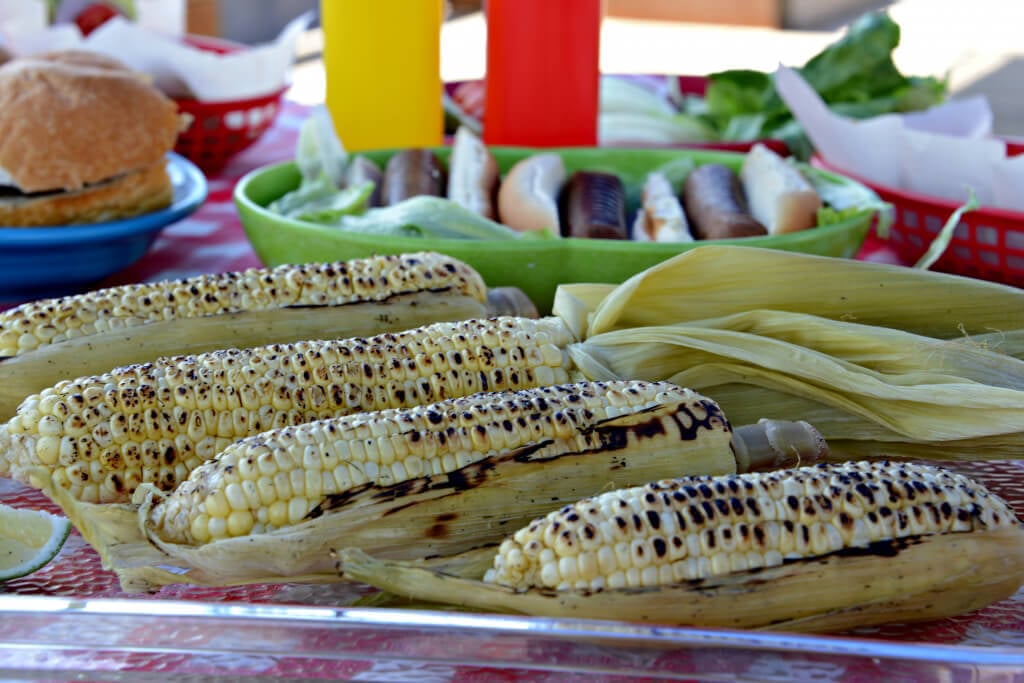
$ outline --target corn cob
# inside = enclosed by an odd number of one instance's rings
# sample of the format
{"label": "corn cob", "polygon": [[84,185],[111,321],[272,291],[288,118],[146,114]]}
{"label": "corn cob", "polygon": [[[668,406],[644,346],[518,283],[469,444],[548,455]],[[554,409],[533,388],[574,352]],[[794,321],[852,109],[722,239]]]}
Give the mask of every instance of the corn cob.
{"label": "corn cob", "polygon": [[[336,418],[277,430],[241,440],[196,470],[173,492],[165,494],[146,484],[136,492],[137,511],[126,506],[92,506],[72,500],[59,488],[55,497],[110,566],[152,564],[181,567],[181,571],[151,582],[221,582],[292,580],[311,574],[333,576],[329,549],[353,542],[396,557],[448,556],[484,543],[498,542],[508,527],[522,524],[550,507],[599,490],[677,472],[734,472],[739,467],[771,466],[781,458],[819,459],[825,446],[809,425],[765,423],[732,429],[713,401],[692,392],[666,383],[614,382],[549,386],[512,392],[489,392],[424,406]],[[119,529],[94,531],[90,516],[113,520],[112,508],[123,508]]]}
{"label": "corn cob", "polygon": [[67,297],[28,303],[0,314],[0,419],[9,418],[23,398],[65,378],[97,374],[118,366],[151,361],[156,357],[321,338],[360,336],[411,328],[432,322],[485,317],[498,314],[537,316],[524,299],[512,300],[502,296],[508,288],[488,291],[478,273],[462,262],[433,252],[375,257],[336,263],[280,266],[273,269],[253,269],[150,284],[125,285]]}
{"label": "corn cob", "polygon": [[539,615],[590,617],[698,625],[830,631],[893,620],[928,619],[968,611],[1012,595],[1024,581],[1024,528],[1004,501],[964,476],[930,466],[882,462],[816,466],[771,473],[664,480],[588,498],[539,518],[504,540],[481,582],[374,559],[357,549],[340,553],[340,568],[346,576],[401,595],[466,606]]}
{"label": "corn cob", "polygon": [[57,485],[88,502],[126,502],[140,483],[147,482],[171,491],[190,471],[237,439],[271,429],[355,412],[416,405],[484,390],[502,390],[567,382],[570,369],[563,347],[572,339],[557,319],[496,318],[435,324],[403,332],[337,341],[311,341],[159,359],[155,362],[118,368],[102,375],[62,382],[26,399],[12,419],[0,427],[0,473],[26,481],[28,468],[48,467]]}
{"label": "corn cob", "polygon": [[[211,540],[264,532],[301,522],[316,508],[320,514],[331,505],[330,497],[365,485],[388,486],[425,476],[447,475],[492,456],[531,450],[538,459],[611,447],[600,423],[631,413],[646,413],[649,419],[668,409],[687,418],[689,429],[708,432],[699,436],[711,458],[702,462],[693,451],[688,461],[699,471],[735,471],[738,460],[746,466],[771,454],[773,464],[780,454],[779,442],[789,444],[796,438],[776,438],[778,425],[773,423],[741,432],[741,439],[732,440],[726,420],[715,405],[690,391],[662,383],[615,382],[607,384],[559,385],[515,392],[482,393],[437,404],[354,415],[277,430],[238,441],[197,469],[166,498],[153,507],[149,520],[163,541],[197,545]],[[665,429],[664,418],[651,419],[651,430]],[[823,447],[814,439],[807,450],[812,452]],[[809,431],[797,426],[794,436],[806,436]]]}
{"label": "corn cob", "polygon": [[72,296],[27,303],[0,314],[0,356],[13,356],[66,340],[159,321],[292,306],[320,306],[341,305],[364,301],[382,301],[398,294],[453,288],[483,302],[486,288],[480,276],[467,265],[436,253],[425,252],[416,254],[381,256],[327,264],[292,265],[200,276],[175,281],[124,285]]}

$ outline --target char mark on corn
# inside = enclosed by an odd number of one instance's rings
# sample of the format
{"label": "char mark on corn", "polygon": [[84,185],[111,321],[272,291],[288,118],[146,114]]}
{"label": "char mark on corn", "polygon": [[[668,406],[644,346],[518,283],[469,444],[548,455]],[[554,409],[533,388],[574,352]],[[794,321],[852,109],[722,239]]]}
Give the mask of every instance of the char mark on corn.
{"label": "char mark on corn", "polygon": [[0,472],[28,481],[26,469],[41,466],[51,470],[55,482],[85,502],[125,502],[142,481],[171,491],[189,472],[240,438],[273,429],[351,413],[426,404],[472,393],[551,385],[570,381],[570,363],[565,348],[573,337],[559,319],[495,318],[434,324],[403,332],[343,340],[303,342],[166,358],[150,363],[121,367],[106,374],[62,382],[24,400],[15,416],[0,428]]}
{"label": "char mark on corn", "polygon": [[589,590],[662,586],[773,566],[896,539],[1010,526],[1018,520],[1004,501],[962,475],[926,465],[882,462],[816,466],[766,473],[672,479],[611,492],[583,500],[538,519],[503,542],[484,580],[521,589]]}
{"label": "char mark on corn", "polygon": [[614,381],[567,384],[512,391],[487,392],[426,405],[358,414],[289,427],[240,440],[192,472],[187,480],[151,508],[149,519],[157,534],[166,541],[189,544],[274,530],[303,521],[327,497],[367,485],[387,486],[423,477],[449,474],[482,460],[525,453],[539,460],[569,453],[584,454],[600,449],[627,447],[623,428],[605,430],[606,421],[636,415],[636,430],[661,420],[676,420],[675,413],[701,399],[691,391],[663,382]]}
{"label": "char mark on corn", "polygon": [[330,263],[280,266],[270,269],[252,269],[156,283],[130,284],[72,296],[26,303],[0,314],[0,358],[10,357],[70,338],[99,334],[112,329],[136,326],[159,321],[298,306],[333,306],[372,301],[384,301],[392,297],[423,291],[454,290],[484,302],[487,294],[485,284],[477,272],[461,261],[432,252],[401,255],[388,255]]}

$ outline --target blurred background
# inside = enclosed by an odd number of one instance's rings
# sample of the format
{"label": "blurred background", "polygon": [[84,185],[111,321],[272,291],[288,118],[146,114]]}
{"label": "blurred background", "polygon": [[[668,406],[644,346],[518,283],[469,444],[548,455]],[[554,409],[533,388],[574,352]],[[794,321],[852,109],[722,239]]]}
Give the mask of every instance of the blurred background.
{"label": "blurred background", "polygon": [[[728,68],[772,69],[780,63],[797,66],[836,39],[848,22],[863,12],[886,7],[902,29],[902,39],[894,59],[903,72],[948,77],[954,95],[983,93],[988,97],[995,115],[995,133],[1024,136],[1024,98],[1019,93],[1024,80],[1024,43],[1018,36],[1024,22],[1024,2],[1017,0],[898,0],[892,3],[875,0],[607,0],[607,16],[603,26],[601,66],[604,73],[645,73],[704,74]],[[253,12],[251,0],[188,0],[190,30],[253,44],[270,39],[295,15],[317,8],[319,0],[263,0],[259,12]],[[483,77],[485,57],[485,24],[480,0],[449,0],[451,12],[442,32],[442,77],[449,81]],[[290,97],[306,104],[323,100],[323,71],[318,59],[323,39],[316,27],[300,40],[300,59]]]}

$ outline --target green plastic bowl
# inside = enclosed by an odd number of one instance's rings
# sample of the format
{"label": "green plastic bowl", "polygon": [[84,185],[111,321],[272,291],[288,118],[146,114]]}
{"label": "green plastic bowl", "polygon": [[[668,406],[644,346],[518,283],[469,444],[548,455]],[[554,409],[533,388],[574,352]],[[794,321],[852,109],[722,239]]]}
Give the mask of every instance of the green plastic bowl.
{"label": "green plastic bowl", "polygon": [[[542,240],[477,240],[386,237],[344,231],[336,228],[288,219],[266,209],[270,203],[298,187],[301,177],[294,163],[288,162],[254,170],[239,181],[233,194],[246,235],[264,265],[353,259],[378,254],[433,250],[458,258],[476,268],[490,287],[515,286],[523,290],[543,312],[549,312],[557,285],[564,283],[588,282],[616,284],[662,261],[702,243],[663,243],[571,238]],[[627,209],[634,212],[647,173],[683,156],[697,164],[722,163],[739,170],[744,154],[701,150],[568,148],[552,150],[562,156],[568,173],[582,169],[617,173],[627,189]],[[831,225],[783,235],[717,241],[846,258],[853,257],[861,246],[875,213],[866,211]],[[492,151],[503,174],[517,161],[542,150],[496,146]],[[870,196],[871,192],[851,179],[808,167],[806,171],[829,179],[834,184],[856,185]],[[393,150],[364,153],[383,167]],[[446,162],[449,148],[438,148],[434,151]]]}

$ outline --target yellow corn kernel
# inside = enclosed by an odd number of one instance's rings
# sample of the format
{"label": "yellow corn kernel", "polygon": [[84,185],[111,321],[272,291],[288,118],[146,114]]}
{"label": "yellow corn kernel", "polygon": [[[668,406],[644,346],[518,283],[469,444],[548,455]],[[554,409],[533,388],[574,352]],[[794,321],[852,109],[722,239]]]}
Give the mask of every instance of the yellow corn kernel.
{"label": "yellow corn kernel", "polygon": [[[575,588],[583,578],[588,588],[662,585],[780,565],[785,561],[820,557],[840,550],[892,539],[1014,525],[1016,518],[1006,503],[963,476],[933,467],[908,463],[862,462],[839,465],[823,465],[775,472],[666,480],[598,495],[567,506],[531,523],[503,542],[484,580],[523,589],[535,586]],[[856,494],[859,498],[854,518],[843,504]],[[594,524],[594,510],[606,518]],[[580,554],[584,541],[592,548]],[[894,520],[887,528],[882,519]]]}
{"label": "yellow corn kernel", "polygon": [[[351,415],[283,428],[233,443],[212,460],[196,468],[178,488],[154,506],[151,517],[157,534],[170,542],[185,543],[203,542],[232,535],[233,524],[219,524],[214,529],[214,520],[227,517],[244,502],[255,520],[267,519],[265,528],[271,530],[300,522],[323,500],[364,483],[386,486],[420,475],[431,458],[427,452],[437,452],[442,473],[448,473],[497,453],[537,447],[542,452],[584,452],[602,447],[602,437],[594,428],[606,420],[609,403],[600,401],[610,391],[618,389],[624,398],[617,399],[616,412],[627,411],[627,396],[637,414],[644,414],[656,395],[672,406],[694,401],[692,392],[665,383],[623,382],[567,384],[516,391],[482,393],[427,405]],[[273,452],[277,468],[266,475],[259,467],[239,467],[239,463]],[[553,540],[562,554],[576,553],[593,545],[557,535]],[[395,450],[364,446],[391,443],[396,437],[404,441],[404,460],[392,460]],[[576,428],[568,434],[550,418],[559,414],[569,415]],[[195,536],[193,519],[200,516],[207,520],[207,529],[199,536]],[[255,502],[241,494],[250,479],[259,495]],[[344,451],[352,455],[362,450],[359,456],[339,460],[332,453]],[[183,510],[181,515],[163,514],[163,507]],[[723,442],[723,453],[729,458],[727,445]],[[500,449],[493,446],[500,434]],[[379,435],[363,439],[360,434]]]}
{"label": "yellow corn kernel", "polygon": [[[24,401],[13,419],[0,427],[0,472],[23,478],[19,473],[40,465],[53,469],[83,464],[74,476],[69,475],[70,491],[77,497],[86,486],[95,486],[99,502],[127,502],[139,482],[153,483],[169,492],[182,481],[176,474],[179,465],[188,473],[236,440],[272,429],[349,414],[433,403],[439,395],[449,398],[471,394],[490,370],[482,360],[498,352],[479,343],[490,335],[511,347],[524,348],[546,345],[545,353],[529,357],[557,363],[544,373],[530,361],[490,376],[485,383],[493,392],[569,381],[572,365],[564,348],[573,340],[567,328],[557,319],[491,318],[429,325],[404,332],[343,340],[302,342],[164,358],[151,363],[122,367],[101,375],[66,381]],[[427,346],[447,348],[452,367],[442,374],[422,375],[420,384],[407,382],[405,367],[428,355]],[[360,460],[378,457],[367,450],[383,450],[385,465],[407,453],[382,434],[372,439],[349,442],[350,452],[338,456]],[[107,465],[94,471],[91,466],[111,450],[141,452],[141,463],[122,457],[115,468]],[[69,422],[77,439],[73,450],[64,446]],[[247,470],[260,467],[246,460],[236,465]],[[334,371],[344,369],[344,381]],[[290,470],[291,462],[277,469]]]}

